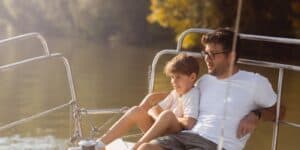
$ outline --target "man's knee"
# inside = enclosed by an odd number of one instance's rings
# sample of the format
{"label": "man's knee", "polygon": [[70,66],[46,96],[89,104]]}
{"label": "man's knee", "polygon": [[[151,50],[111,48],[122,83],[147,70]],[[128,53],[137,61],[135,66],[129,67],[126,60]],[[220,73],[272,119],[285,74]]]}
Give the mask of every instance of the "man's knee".
{"label": "man's knee", "polygon": [[145,143],[141,145],[138,149],[139,150],[162,150],[164,149],[160,148],[160,146],[155,144]]}

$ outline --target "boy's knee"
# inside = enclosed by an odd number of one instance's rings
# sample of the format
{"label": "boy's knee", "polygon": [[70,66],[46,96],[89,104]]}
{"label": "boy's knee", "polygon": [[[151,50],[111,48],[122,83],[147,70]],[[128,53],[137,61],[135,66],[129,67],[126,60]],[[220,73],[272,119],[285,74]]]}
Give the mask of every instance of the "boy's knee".
{"label": "boy's knee", "polygon": [[138,106],[133,106],[132,108],[128,110],[127,114],[129,118],[130,119],[134,119],[139,117],[145,114],[144,110],[142,109]]}
{"label": "boy's knee", "polygon": [[160,116],[160,118],[166,119],[170,119],[176,117],[174,113],[173,112],[169,110],[166,110],[162,112]]}

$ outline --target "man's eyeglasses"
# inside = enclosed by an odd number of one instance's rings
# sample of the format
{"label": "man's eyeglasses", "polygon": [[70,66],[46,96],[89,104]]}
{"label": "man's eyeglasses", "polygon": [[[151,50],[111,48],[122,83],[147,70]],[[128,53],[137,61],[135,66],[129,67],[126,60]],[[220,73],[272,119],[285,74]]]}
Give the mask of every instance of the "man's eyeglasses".
{"label": "man's eyeglasses", "polygon": [[201,50],[201,55],[205,57],[207,56],[211,59],[213,59],[211,60],[215,59],[215,55],[226,53],[225,51],[215,52],[207,52],[203,50],[202,52]]}

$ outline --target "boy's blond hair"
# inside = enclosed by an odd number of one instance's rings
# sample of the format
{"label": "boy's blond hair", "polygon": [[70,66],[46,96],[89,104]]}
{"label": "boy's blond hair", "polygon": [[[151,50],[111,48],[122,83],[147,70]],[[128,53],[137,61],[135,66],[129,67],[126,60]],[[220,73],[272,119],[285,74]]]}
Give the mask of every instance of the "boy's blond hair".
{"label": "boy's blond hair", "polygon": [[164,69],[165,74],[168,76],[169,76],[175,73],[180,73],[186,75],[190,75],[193,73],[195,73],[197,77],[199,70],[199,66],[198,61],[194,57],[186,55],[188,54],[181,53],[176,56],[169,61],[167,63]]}

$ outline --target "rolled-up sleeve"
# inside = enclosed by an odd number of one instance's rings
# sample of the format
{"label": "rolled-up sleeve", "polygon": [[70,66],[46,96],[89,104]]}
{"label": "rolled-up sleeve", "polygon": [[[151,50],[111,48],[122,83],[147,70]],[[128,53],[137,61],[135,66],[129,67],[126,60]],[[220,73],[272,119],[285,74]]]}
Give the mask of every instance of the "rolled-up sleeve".
{"label": "rolled-up sleeve", "polygon": [[174,90],[171,92],[170,93],[165,99],[158,103],[160,104],[158,104],[163,110],[170,109],[171,106],[174,99],[175,99],[175,95],[173,94],[176,94]]}
{"label": "rolled-up sleeve", "polygon": [[276,102],[277,100],[277,96],[273,89],[271,84],[268,79],[258,74],[256,76],[256,81],[255,96],[255,103],[260,107],[265,108],[273,106]]}

